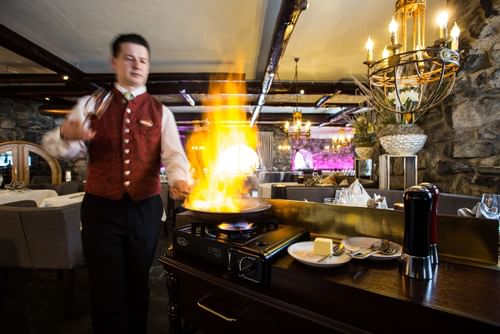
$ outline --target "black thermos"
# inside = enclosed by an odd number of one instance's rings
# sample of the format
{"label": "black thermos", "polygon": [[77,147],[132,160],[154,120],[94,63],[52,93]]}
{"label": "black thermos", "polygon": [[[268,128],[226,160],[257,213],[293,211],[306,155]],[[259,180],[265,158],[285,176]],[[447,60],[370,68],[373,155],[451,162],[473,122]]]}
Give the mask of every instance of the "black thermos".
{"label": "black thermos", "polygon": [[404,193],[404,206],[405,224],[403,253],[404,251],[403,262],[401,268],[401,273],[412,278],[423,279],[432,279],[431,261],[430,252],[430,222],[432,203],[432,195],[424,186],[413,186],[406,189]]}

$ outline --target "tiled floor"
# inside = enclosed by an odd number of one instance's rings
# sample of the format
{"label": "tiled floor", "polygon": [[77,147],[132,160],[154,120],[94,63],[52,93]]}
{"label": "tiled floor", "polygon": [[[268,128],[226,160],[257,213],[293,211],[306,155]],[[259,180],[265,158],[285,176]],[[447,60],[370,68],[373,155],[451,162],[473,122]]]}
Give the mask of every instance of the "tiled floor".
{"label": "tiled floor", "polygon": [[[67,317],[65,317],[64,301],[65,295],[63,281],[57,277],[57,273],[53,270],[9,270],[9,275],[6,301],[3,314],[0,318],[0,334],[92,334],[89,310],[89,297],[86,267],[76,269],[75,290],[71,303],[71,308]],[[155,259],[151,272],[151,293],[148,334],[155,334],[168,333],[169,325],[167,314],[168,295],[165,287],[164,272],[159,262]],[[161,240],[157,250],[158,256],[165,246],[165,240]]]}

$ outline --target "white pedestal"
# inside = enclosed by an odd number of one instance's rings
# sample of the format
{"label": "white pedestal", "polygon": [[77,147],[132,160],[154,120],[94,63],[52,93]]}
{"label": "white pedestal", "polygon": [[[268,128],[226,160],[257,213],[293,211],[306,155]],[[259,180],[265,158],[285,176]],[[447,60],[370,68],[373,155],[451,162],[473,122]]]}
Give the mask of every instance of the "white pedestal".
{"label": "white pedestal", "polygon": [[413,185],[416,185],[418,181],[417,172],[418,169],[417,164],[417,155],[393,155],[385,154],[379,156],[379,189],[391,189],[391,159],[403,159],[404,181],[404,189]]}

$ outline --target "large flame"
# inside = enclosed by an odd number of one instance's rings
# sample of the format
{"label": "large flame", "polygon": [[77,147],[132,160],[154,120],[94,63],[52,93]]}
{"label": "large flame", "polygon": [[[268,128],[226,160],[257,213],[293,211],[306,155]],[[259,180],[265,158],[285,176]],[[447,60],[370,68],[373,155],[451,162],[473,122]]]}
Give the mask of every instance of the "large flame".
{"label": "large flame", "polygon": [[242,198],[248,191],[245,182],[248,175],[252,173],[257,164],[255,151],[257,143],[257,129],[249,126],[245,109],[245,96],[246,88],[243,81],[237,81],[230,77],[223,80],[214,80],[209,88],[212,98],[202,104],[212,107],[204,115],[204,126],[193,132],[188,140],[186,149],[193,171],[195,183],[191,192],[185,203],[186,207],[197,210],[216,212],[239,212],[244,210]]}

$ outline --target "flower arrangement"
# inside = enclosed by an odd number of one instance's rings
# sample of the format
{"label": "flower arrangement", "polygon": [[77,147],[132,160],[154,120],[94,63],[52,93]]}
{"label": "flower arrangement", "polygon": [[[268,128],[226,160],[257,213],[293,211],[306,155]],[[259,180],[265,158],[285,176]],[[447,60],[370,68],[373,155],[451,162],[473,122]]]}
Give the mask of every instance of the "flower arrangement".
{"label": "flower arrangement", "polygon": [[420,102],[418,91],[413,87],[408,86],[396,93],[395,89],[387,94],[387,104],[394,106],[397,111],[387,109],[377,108],[369,89],[365,85],[355,78],[353,78],[355,82],[367,99],[368,106],[375,110],[376,120],[375,132],[384,150],[390,154],[403,155],[412,155],[419,151],[423,146],[427,138],[422,129],[416,123],[423,113],[416,114],[412,111],[417,109]]}
{"label": "flower arrangement", "polygon": [[415,124],[424,113],[413,113],[414,110],[418,109],[420,102],[420,95],[418,90],[413,86],[408,86],[403,88],[396,92],[396,89],[392,89],[387,95],[386,105],[391,106],[397,111],[380,108],[374,102],[369,88],[364,84],[354,77],[352,77],[355,83],[359,88],[362,94],[367,97],[367,104],[376,111],[377,116],[376,121],[378,125],[387,124]]}
{"label": "flower arrangement", "polygon": [[399,93],[399,99],[397,93],[395,89],[390,92],[387,96],[390,102],[399,110],[410,112],[410,111],[414,110],[420,100],[418,92],[412,88],[404,88]]}

